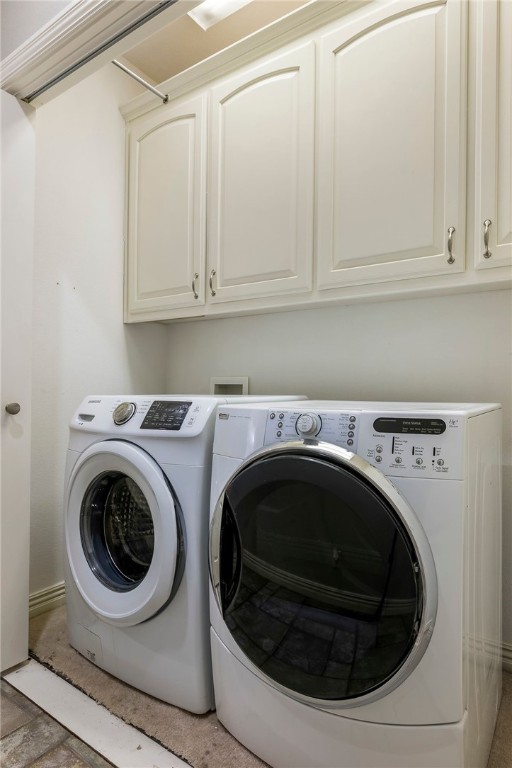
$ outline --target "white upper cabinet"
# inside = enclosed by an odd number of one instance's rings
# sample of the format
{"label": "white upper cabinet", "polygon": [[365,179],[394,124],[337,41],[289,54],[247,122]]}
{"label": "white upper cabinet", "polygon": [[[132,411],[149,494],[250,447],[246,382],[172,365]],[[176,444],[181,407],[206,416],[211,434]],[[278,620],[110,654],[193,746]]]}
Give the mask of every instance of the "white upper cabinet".
{"label": "white upper cabinet", "polygon": [[126,295],[127,322],[236,314],[396,296],[505,287],[512,283],[512,0],[371,0],[363,3],[318,4],[318,16],[280,34],[278,26],[265,37],[259,33],[163,84],[173,100],[148,112],[140,101],[126,110],[129,146]]}
{"label": "white upper cabinet", "polygon": [[318,285],[321,289],[460,272],[464,269],[465,240],[466,64],[466,4],[457,0],[427,1],[410,0],[405,2],[372,4],[336,29],[331,29],[320,39],[320,58],[318,104],[317,249]]}
{"label": "white upper cabinet", "polygon": [[206,95],[159,107],[147,115],[136,119],[129,126],[129,155],[126,292],[126,314],[135,320],[138,312],[144,314],[204,305],[206,160]]}
{"label": "white upper cabinet", "polygon": [[475,21],[475,82],[475,213],[473,222],[474,256],[477,269],[487,269],[497,267],[510,267],[512,263],[512,2],[508,0],[487,0],[474,5]]}
{"label": "white upper cabinet", "polygon": [[312,41],[281,55],[269,57],[218,82],[211,90],[210,173],[208,209],[208,302],[213,303],[297,293],[309,291],[312,285],[314,162],[314,95],[315,49]]}

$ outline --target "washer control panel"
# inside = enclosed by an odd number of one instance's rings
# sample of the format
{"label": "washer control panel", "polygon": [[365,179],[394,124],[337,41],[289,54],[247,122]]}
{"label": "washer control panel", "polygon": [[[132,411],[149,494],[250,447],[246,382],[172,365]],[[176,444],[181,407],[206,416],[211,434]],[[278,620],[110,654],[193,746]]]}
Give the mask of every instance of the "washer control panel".
{"label": "washer control panel", "polygon": [[175,437],[193,437],[201,433],[210,424],[209,420],[218,403],[218,398],[206,396],[161,396],[134,396],[130,397],[102,396],[92,396],[83,401],[71,422],[71,428],[81,431],[115,436],[133,437],[138,435],[163,437],[167,435]]}
{"label": "washer control panel", "polygon": [[147,411],[140,427],[142,429],[151,429],[176,431],[180,429],[186,418],[192,402],[188,401],[154,400]]}
{"label": "washer control panel", "polygon": [[281,441],[297,440],[298,438],[319,440],[336,444],[352,451],[357,442],[357,436],[360,412],[319,411],[315,412],[296,410],[290,411],[273,409],[268,412],[264,441],[264,445]]}

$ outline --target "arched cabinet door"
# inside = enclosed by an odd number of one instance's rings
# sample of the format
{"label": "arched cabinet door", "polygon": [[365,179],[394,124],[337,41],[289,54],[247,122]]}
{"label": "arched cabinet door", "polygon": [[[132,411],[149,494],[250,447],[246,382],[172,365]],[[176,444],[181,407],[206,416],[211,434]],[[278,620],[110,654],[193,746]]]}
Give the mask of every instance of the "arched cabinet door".
{"label": "arched cabinet door", "polygon": [[512,4],[507,0],[484,0],[474,5],[475,20],[471,30],[474,35],[473,43],[475,51],[475,89],[472,103],[474,114],[469,113],[475,124],[475,151],[469,155],[474,161],[475,210],[473,220],[473,248],[476,268],[485,270],[501,267],[510,269],[512,265]]}
{"label": "arched cabinet door", "polygon": [[151,319],[150,313],[164,313],[172,309],[197,307],[200,314],[205,295],[204,267],[205,253],[206,141],[206,94],[194,98],[176,101],[133,120],[128,129],[129,153],[127,238],[126,301],[126,314],[131,319]]}
{"label": "arched cabinet door", "polygon": [[318,285],[320,289],[460,272],[464,269],[466,115],[465,109],[466,3],[449,0],[434,2],[411,0],[401,3],[370,4],[343,25],[328,30],[320,40],[318,155]]}
{"label": "arched cabinet door", "polygon": [[209,303],[307,292],[311,289],[313,241],[314,82],[315,47],[312,41],[279,55],[275,54],[219,82],[211,91],[211,174],[209,186],[208,250]]}

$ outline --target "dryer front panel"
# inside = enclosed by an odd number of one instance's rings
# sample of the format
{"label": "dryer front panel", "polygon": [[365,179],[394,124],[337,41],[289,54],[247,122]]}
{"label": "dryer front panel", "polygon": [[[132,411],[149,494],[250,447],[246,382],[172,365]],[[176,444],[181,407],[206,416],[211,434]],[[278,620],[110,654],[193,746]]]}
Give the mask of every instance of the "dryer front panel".
{"label": "dryer front panel", "polygon": [[353,707],[382,697],[407,677],[423,655],[433,630],[437,604],[437,583],[433,558],[423,529],[404,500],[380,472],[355,455],[333,445],[308,441],[290,443],[263,449],[243,463],[224,488],[213,517],[211,543],[211,575],[218,604],[231,635],[251,664],[270,682],[296,698],[335,707]]}
{"label": "dryer front panel", "polygon": [[156,462],[141,448],[125,441],[107,440],[93,445],[80,456],[71,474],[67,491],[65,524],[67,555],[74,580],[83,598],[92,610],[103,619],[115,625],[128,626],[140,623],[155,615],[171,600],[179,585],[183,571],[185,550],[182,514],[179,503],[168,480]]}

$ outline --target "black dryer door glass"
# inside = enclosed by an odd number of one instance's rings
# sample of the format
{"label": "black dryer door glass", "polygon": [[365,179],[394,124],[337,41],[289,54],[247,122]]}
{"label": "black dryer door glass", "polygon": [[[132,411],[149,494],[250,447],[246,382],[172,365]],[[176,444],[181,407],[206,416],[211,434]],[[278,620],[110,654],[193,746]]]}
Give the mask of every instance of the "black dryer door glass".
{"label": "black dryer door glass", "polygon": [[240,471],[226,488],[220,535],[220,569],[221,605],[227,626],[243,652],[268,678],[300,695],[326,701],[339,701],[363,696],[385,684],[405,662],[416,639],[422,608],[422,588],[415,548],[397,512],[371,482],[350,469],[321,458],[302,455],[278,455],[257,460]]}

